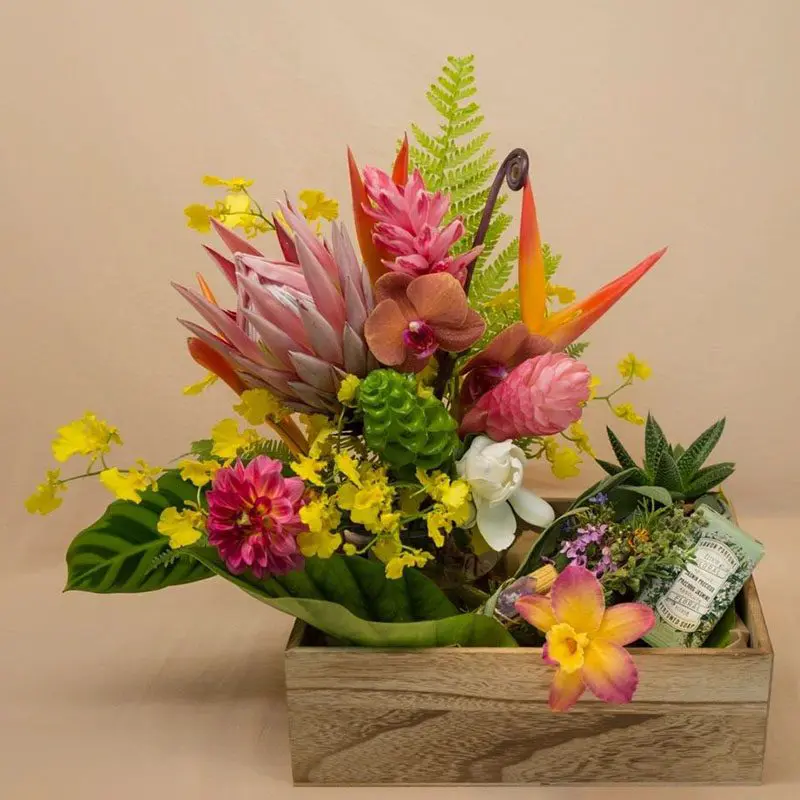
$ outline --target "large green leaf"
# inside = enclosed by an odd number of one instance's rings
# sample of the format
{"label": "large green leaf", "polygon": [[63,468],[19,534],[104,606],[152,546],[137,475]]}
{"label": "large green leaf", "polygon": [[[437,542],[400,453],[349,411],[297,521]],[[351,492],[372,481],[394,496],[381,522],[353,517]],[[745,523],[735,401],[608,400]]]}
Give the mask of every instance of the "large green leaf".
{"label": "large green leaf", "polygon": [[703,645],[703,647],[710,648],[726,648],[732,643],[732,631],[736,623],[736,616],[735,603],[732,603],[725,612],[716,625]]}
{"label": "large green leaf", "polygon": [[588,499],[598,494],[607,494],[613,489],[621,485],[631,485],[637,483],[637,479],[642,475],[640,468],[634,467],[625,469],[613,475],[607,477],[598,482],[582,493],[570,506],[570,510],[575,509],[585,504]]}
{"label": "large green leaf", "polygon": [[356,645],[373,647],[516,646],[516,641],[498,621],[478,614],[460,614],[436,585],[415,569],[405,569],[402,579],[388,580],[382,565],[360,557],[333,556],[329,559],[307,559],[305,571],[259,580],[246,575],[236,576],[228,572],[212,548],[190,548],[191,555],[213,572],[264,603],[293,616],[342,641]]}
{"label": "large green leaf", "polygon": [[180,479],[176,471],[169,471],[159,478],[157,492],[149,491],[143,493],[141,504],[117,500],[111,504],[101,518],[76,536],[67,551],[68,578],[65,589],[102,593],[126,593],[152,591],[170,586],[193,582],[211,576],[210,572],[196,560],[182,557],[171,563],[152,568],[153,561],[169,549],[168,538],[158,533],[156,527],[161,511],[168,506],[182,507],[185,501],[196,497],[196,488]]}
{"label": "large green leaf", "polygon": [[640,495],[655,501],[665,506],[671,506],[674,502],[671,494],[668,490],[661,486],[620,486],[617,491],[622,491],[629,492]]}
{"label": "large green leaf", "polygon": [[707,459],[721,437],[724,430],[726,419],[722,418],[716,422],[699,435],[695,441],[680,455],[677,462],[683,481],[687,486],[692,482],[695,474]]}
{"label": "large green leaf", "polygon": [[513,577],[517,578],[528,574],[541,565],[541,556],[546,555],[551,555],[559,543],[559,535],[563,533],[562,524],[569,518],[577,514],[582,508],[575,508],[568,511],[555,520],[551,525],[544,529],[541,534],[534,543]]}

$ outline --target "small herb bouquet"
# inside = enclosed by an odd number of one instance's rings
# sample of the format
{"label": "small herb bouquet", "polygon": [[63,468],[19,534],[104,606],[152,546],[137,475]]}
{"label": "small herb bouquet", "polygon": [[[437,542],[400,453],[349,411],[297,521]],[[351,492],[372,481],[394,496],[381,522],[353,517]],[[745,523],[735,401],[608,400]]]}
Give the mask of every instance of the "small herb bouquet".
{"label": "small herb bouquet", "polygon": [[[223,247],[204,247],[231,290],[220,300],[199,274],[199,289],[174,286],[205,325],[187,317],[189,354],[208,374],[187,395],[222,380],[235,394],[237,418],[223,419],[172,467],[110,465],[111,450],[122,443],[118,430],[91,412],[61,428],[52,448],[56,462],[84,459],[79,472],[65,477],[55,468],[27,501],[28,511],[45,514],[56,509],[71,481],[94,476],[117,497],[99,520],[77,535],[67,552],[68,589],[102,593],[149,591],[219,576],[267,604],[296,616],[336,642],[367,646],[544,646],[544,658],[556,666],[551,706],[567,709],[587,687],[604,700],[627,702],[637,686],[636,667],[624,648],[653,626],[653,610],[634,600],[643,584],[690,561],[698,523],[685,510],[700,501],[725,505],[713,490],[732,470],[732,464],[700,468],[723,429],[719,422],[686,450],[669,445],[652,416],[646,426],[647,461],[639,468],[612,432],[608,433],[619,464],[599,462],[610,474],[561,516],[522,481],[526,460],[544,458],[560,478],[575,475],[583,456],[595,456],[580,420],[592,405],[638,426],[646,421],[616,395],[651,369],[631,353],[619,363],[620,385],[603,394],[583,358],[586,331],[662,258],[660,249],[582,301],[555,280],[560,260],[540,237],[526,153],[515,149],[498,166],[475,101],[472,58],[450,58],[427,96],[443,121],[435,134],[411,126],[416,146],[403,139],[390,172],[349,162],[355,244],[334,200],[312,189],[268,212],[254,199],[251,179],[206,176],[203,183],[224,193],[214,205],[194,204],[185,209],[190,228],[216,234]],[[526,529],[543,530],[514,576],[508,576],[503,556]],[[505,243],[512,221],[505,186],[522,194],[519,237]],[[535,590],[514,595],[513,614],[497,614],[515,581],[528,577]],[[519,283],[507,286],[516,266]]]}

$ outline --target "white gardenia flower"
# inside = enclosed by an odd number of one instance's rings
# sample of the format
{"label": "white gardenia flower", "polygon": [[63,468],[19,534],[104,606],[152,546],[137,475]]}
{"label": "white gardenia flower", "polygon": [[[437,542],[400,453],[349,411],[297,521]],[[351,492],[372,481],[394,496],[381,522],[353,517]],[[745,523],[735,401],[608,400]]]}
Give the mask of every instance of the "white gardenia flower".
{"label": "white gardenia flower", "polygon": [[496,551],[505,550],[513,543],[517,526],[514,511],[524,520],[533,525],[544,528],[555,519],[554,510],[548,503],[531,491],[522,486],[525,457],[523,451],[510,440],[496,442],[482,435],[474,439],[465,455],[456,463],[458,474],[469,483],[476,512],[476,523],[487,544]]}

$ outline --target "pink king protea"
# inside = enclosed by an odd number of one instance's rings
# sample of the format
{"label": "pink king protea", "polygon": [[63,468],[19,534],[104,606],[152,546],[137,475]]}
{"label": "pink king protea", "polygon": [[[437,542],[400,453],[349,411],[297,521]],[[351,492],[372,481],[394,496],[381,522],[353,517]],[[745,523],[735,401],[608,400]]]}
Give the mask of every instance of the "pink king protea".
{"label": "pink king protea", "polygon": [[207,525],[209,543],[217,547],[229,570],[234,574],[240,574],[250,569],[256,578],[262,578],[266,574],[283,574],[302,567],[303,561],[295,537],[305,529],[299,518],[299,510],[303,503],[304,484],[300,478],[284,478],[281,473],[282,463],[262,455],[256,457],[245,467],[240,460],[232,467],[219,470],[207,497],[209,511]]}
{"label": "pink king protea", "polygon": [[364,183],[367,195],[372,204],[364,205],[365,212],[375,220],[373,238],[376,245],[396,258],[392,260],[383,259],[383,263],[391,270],[417,276],[438,272],[447,272],[453,275],[464,285],[467,265],[479,255],[481,246],[454,257],[449,254],[450,249],[464,234],[464,224],[459,218],[441,227],[450,202],[448,197],[439,192],[433,193],[427,191],[420,173],[416,169],[404,187],[396,184],[388,174],[374,167],[366,167],[364,171]]}
{"label": "pink king protea", "polygon": [[527,436],[551,435],[562,431],[582,416],[582,403],[588,400],[590,373],[585,365],[561,352],[555,353],[550,352],[526,360],[510,372],[507,377],[480,398],[464,417],[460,430],[462,436],[469,433],[486,433],[490,438],[499,441]]}

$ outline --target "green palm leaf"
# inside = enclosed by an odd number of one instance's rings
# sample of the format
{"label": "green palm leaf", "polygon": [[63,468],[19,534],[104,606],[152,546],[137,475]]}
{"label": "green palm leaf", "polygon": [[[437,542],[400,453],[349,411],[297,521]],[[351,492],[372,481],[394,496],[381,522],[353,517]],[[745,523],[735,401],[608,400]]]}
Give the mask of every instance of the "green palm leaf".
{"label": "green palm leaf", "polygon": [[211,573],[201,564],[189,558],[166,559],[164,555],[169,549],[169,539],[158,533],[156,526],[161,512],[169,506],[183,507],[185,501],[196,497],[196,487],[180,479],[178,472],[172,471],[160,476],[158,491],[143,492],[141,504],[118,500],[111,504],[101,518],[76,536],[67,551],[68,576],[65,589],[101,593],[130,593],[152,591],[170,586],[188,583],[210,577]]}

